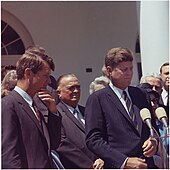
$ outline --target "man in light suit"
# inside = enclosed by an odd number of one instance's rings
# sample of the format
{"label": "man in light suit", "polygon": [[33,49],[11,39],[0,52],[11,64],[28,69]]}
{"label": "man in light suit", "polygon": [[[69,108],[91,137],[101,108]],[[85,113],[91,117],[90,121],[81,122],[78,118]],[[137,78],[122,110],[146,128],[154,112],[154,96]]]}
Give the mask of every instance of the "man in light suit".
{"label": "man in light suit", "polygon": [[[141,118],[139,112],[142,108],[146,108],[150,109],[144,94],[141,90],[135,87],[131,87],[130,85],[133,73],[133,55],[131,51],[125,48],[122,47],[110,49],[105,58],[105,64],[109,75],[110,81],[109,86],[90,95],[87,101],[86,106],[85,112],[86,124],[86,143],[89,149],[105,161],[104,168],[128,168],[133,169],[155,168],[152,157],[157,150],[157,143],[156,139],[150,138],[150,133],[149,129],[146,124],[143,123]],[[128,109],[127,101],[127,95],[131,105]],[[156,128],[155,122],[153,121],[153,126]],[[130,114],[133,113],[133,120]],[[126,91],[126,94],[122,91]]]}
{"label": "man in light suit", "polygon": [[80,97],[80,83],[77,77],[73,74],[65,74],[61,76],[60,76],[58,80],[57,81],[57,91],[61,102],[57,105],[57,110],[61,113],[62,117],[61,138],[61,142],[59,147],[57,151],[58,151],[61,161],[65,168],[70,169],[74,169],[101,168],[103,165],[103,161],[99,159],[96,160],[97,157],[88,149],[85,143],[85,136],[84,107],[79,105],[78,104]]}
{"label": "man in light suit", "polygon": [[[56,128],[55,123],[58,118],[55,99],[51,95],[46,88],[46,87],[50,80],[49,75],[50,77],[51,70],[54,70],[54,64],[52,58],[44,54],[37,52],[36,54],[30,53],[25,53],[18,61],[16,65],[17,79],[17,85],[11,93],[7,96],[2,99],[2,169],[18,169],[22,168],[27,169],[35,169],[54,168],[51,157],[51,149],[56,149],[58,141],[57,143],[56,139],[58,131]],[[36,93],[38,93],[39,98],[45,103],[48,108],[49,113],[47,122],[45,122],[43,115],[38,111],[38,107],[33,100],[33,98]]]}

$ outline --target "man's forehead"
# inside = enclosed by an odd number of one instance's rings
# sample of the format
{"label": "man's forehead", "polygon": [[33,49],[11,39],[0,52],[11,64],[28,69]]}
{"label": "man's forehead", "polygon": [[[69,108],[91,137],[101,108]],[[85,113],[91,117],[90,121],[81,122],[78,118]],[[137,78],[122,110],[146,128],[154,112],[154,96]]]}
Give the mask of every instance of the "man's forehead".
{"label": "man's forehead", "polygon": [[162,69],[163,72],[169,72],[169,65],[165,66],[163,66]]}

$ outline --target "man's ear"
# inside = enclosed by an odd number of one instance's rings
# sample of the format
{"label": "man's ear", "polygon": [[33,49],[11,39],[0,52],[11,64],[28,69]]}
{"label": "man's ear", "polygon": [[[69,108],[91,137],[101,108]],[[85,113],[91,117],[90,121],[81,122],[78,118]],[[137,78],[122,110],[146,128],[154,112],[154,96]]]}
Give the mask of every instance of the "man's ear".
{"label": "man's ear", "polygon": [[111,74],[113,69],[111,68],[113,67],[108,66],[106,67],[109,77]]}
{"label": "man's ear", "polygon": [[24,73],[26,73],[24,75],[26,79],[31,77],[33,74],[33,73],[30,68],[26,68]]}

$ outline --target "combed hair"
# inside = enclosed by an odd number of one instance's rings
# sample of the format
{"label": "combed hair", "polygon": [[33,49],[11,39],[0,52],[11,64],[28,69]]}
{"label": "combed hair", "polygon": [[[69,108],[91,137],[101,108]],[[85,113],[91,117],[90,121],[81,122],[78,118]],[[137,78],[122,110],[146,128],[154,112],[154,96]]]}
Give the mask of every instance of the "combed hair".
{"label": "combed hair", "polygon": [[113,48],[107,52],[106,56],[105,57],[105,65],[106,67],[109,66],[113,68],[119,64],[120,62],[133,61],[133,55],[132,51],[128,50],[130,49],[119,47],[115,48]]}
{"label": "combed hair", "polygon": [[26,68],[30,68],[31,69],[33,73],[37,73],[38,71],[42,69],[43,65],[43,61],[47,62],[49,65],[52,71],[53,70],[54,72],[55,66],[52,58],[45,54],[38,52],[34,52],[36,53],[24,53],[21,58],[17,61],[16,67],[17,75],[18,80],[23,79],[24,75],[24,72]]}
{"label": "combed hair", "polygon": [[160,73],[162,73],[162,68],[165,66],[169,66],[169,62],[167,62],[163,64],[162,65],[160,68]]}
{"label": "combed hair", "polygon": [[56,89],[58,88],[60,84],[62,79],[68,77],[76,77],[76,75],[72,73],[64,73],[66,74],[62,74],[57,80],[56,85],[57,86]]}

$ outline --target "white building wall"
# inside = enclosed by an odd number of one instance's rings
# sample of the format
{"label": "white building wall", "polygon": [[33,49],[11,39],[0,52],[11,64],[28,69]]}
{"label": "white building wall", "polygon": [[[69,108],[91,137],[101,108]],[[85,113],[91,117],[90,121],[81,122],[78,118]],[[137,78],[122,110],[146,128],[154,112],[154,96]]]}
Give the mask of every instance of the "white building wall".
{"label": "white building wall", "polygon": [[141,3],[140,24],[140,29],[141,49],[141,55],[142,67],[143,75],[145,75],[149,73],[159,73],[159,70],[162,64],[169,61],[169,1],[142,1]]}
{"label": "white building wall", "polygon": [[[84,105],[89,94],[89,83],[94,80],[95,77],[101,75],[101,69],[104,63],[104,56],[110,48],[120,46],[129,48],[135,53],[135,45],[137,36],[136,5],[134,1],[129,2],[125,1],[123,2],[119,1],[102,2],[98,1],[88,2],[84,1],[76,2],[61,2],[53,1],[49,2],[45,1],[38,2],[30,1],[10,1],[1,2],[1,7],[14,15],[21,21],[28,30],[35,44],[38,44],[44,47],[49,55],[53,57],[56,64],[56,69],[53,74],[56,78],[63,73],[75,73],[78,77],[80,79],[82,91],[80,103]],[[135,64],[134,73],[132,84],[138,84],[138,75],[136,66]],[[85,68],[92,68],[92,73],[87,73]]]}

